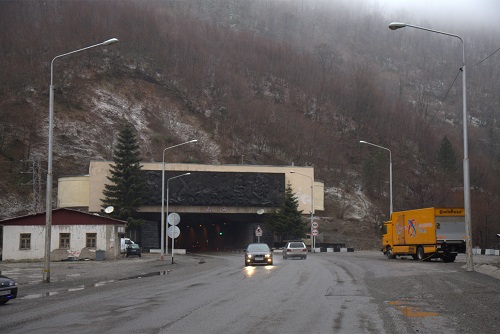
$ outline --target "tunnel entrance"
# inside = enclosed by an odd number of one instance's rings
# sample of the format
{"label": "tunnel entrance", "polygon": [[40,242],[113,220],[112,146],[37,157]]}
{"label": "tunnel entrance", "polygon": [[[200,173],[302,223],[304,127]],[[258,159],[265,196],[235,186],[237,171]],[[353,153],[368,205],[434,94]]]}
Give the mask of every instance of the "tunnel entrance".
{"label": "tunnel entrance", "polygon": [[[257,237],[255,237],[255,229],[259,226],[264,230],[264,234],[260,238],[260,242],[267,242],[270,246],[272,243],[272,235],[265,228],[264,215],[252,214],[201,213],[180,213],[181,220],[178,226],[180,230],[180,235],[175,240],[174,249],[184,249],[188,252],[240,251],[246,247],[249,243],[257,242]],[[141,226],[140,239],[141,247],[145,250],[161,248],[160,240],[161,233],[160,214],[154,215],[149,214],[146,218],[150,221]],[[171,250],[171,239],[166,236],[164,248]]]}
{"label": "tunnel entrance", "polygon": [[237,249],[243,249],[248,243],[253,241],[252,232],[256,226],[263,223],[258,215],[252,214],[188,214],[183,216],[184,224],[180,223],[179,226],[181,233],[179,237],[175,241],[178,246],[192,252],[203,251],[225,251]]}

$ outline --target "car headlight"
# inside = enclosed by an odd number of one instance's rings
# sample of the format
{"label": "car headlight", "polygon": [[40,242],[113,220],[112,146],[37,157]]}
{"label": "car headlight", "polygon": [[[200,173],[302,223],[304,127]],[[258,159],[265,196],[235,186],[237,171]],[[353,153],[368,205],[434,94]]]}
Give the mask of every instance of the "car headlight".
{"label": "car headlight", "polygon": [[15,286],[18,285],[14,282],[16,281],[11,280],[9,282],[9,286]]}
{"label": "car headlight", "polygon": [[267,258],[270,258],[271,256],[271,254],[265,254],[266,259]]}
{"label": "car headlight", "polygon": [[247,256],[249,259],[253,257],[251,256],[253,255],[249,254]]}

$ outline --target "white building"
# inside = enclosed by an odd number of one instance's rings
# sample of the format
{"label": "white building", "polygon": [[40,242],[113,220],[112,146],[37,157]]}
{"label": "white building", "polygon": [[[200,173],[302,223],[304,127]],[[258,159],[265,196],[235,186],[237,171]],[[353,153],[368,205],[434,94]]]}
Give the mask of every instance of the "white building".
{"label": "white building", "polygon": [[[120,254],[120,242],[119,233],[125,230],[126,222],[110,218],[69,209],[62,208],[53,210],[51,238],[51,260],[56,261],[71,257],[96,259],[96,251],[103,251],[104,259],[116,259]],[[23,216],[1,221],[0,225],[3,229],[2,260],[43,260],[45,253],[45,213]]]}

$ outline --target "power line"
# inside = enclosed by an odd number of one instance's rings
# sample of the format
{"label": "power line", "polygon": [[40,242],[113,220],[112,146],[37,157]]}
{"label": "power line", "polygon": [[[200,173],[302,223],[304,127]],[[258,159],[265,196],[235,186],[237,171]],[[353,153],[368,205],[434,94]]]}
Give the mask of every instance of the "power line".
{"label": "power line", "polygon": [[485,58],[474,65],[472,66],[474,66],[478,65],[486,60],[492,56],[497,52],[500,50],[500,48],[499,48],[496,50],[491,54]]}
{"label": "power line", "polygon": [[[459,75],[463,69],[462,70],[462,66],[457,73],[445,96],[440,103],[438,108],[432,117],[427,124],[427,127],[426,125],[425,130],[427,130],[427,129],[439,111],[440,111],[441,107],[446,99],[448,95],[456,81]],[[500,48],[499,48],[485,58],[472,66],[476,66],[487,60],[487,59],[491,57],[500,50]]]}
{"label": "power line", "polygon": [[453,86],[457,79],[459,75],[462,71],[462,68],[460,68],[457,73],[453,81],[444,97],[440,103],[438,108],[432,117],[427,123],[427,125],[424,130],[428,130],[427,129],[439,111],[440,111],[441,107],[446,99]]}

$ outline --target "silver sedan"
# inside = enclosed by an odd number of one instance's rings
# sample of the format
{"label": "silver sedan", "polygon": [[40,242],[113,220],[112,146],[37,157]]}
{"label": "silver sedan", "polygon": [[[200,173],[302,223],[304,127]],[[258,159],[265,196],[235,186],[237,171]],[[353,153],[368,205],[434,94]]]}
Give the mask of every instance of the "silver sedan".
{"label": "silver sedan", "polygon": [[291,241],[293,242],[288,242],[284,248],[283,249],[283,259],[287,260],[289,258],[296,258],[305,259],[307,258],[307,254],[308,252],[306,246],[303,242],[297,241]]}
{"label": "silver sedan", "polygon": [[249,244],[245,251],[245,266],[252,264],[262,264],[273,265],[273,255],[270,249],[267,244],[263,243],[253,243]]}

